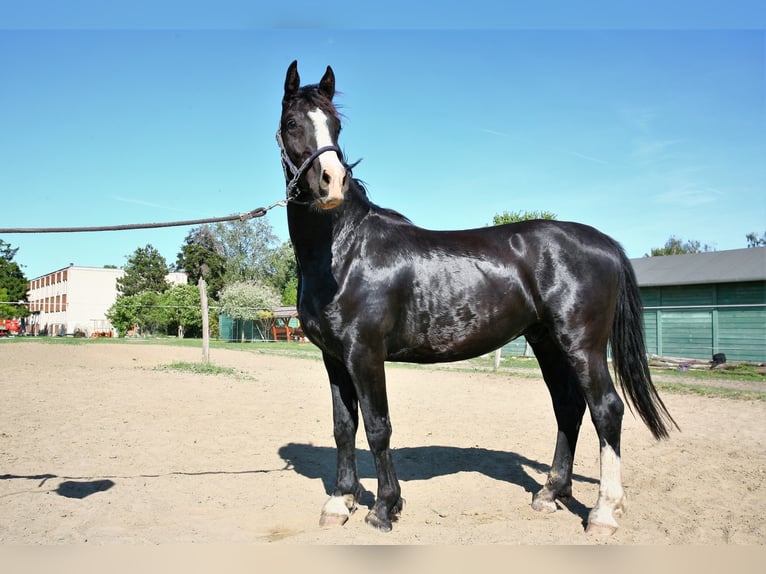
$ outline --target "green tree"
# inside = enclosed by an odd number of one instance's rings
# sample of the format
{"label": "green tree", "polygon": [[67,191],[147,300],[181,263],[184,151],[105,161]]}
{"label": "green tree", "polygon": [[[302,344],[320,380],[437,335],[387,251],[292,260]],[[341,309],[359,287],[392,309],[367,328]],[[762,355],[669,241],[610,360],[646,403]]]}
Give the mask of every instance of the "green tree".
{"label": "green tree", "polygon": [[515,223],[528,220],[534,220],[538,219],[553,220],[557,220],[557,215],[548,211],[542,211],[534,210],[532,211],[515,211],[511,212],[505,211],[501,214],[495,214],[493,217],[493,225],[501,225],[511,223]]}
{"label": "green tree", "polygon": [[123,295],[116,298],[115,302],[107,311],[105,315],[123,338],[132,327],[138,327],[140,334],[145,335],[156,333],[166,330],[169,320],[162,305],[162,295],[148,290],[134,295]]}
{"label": "green tree", "polygon": [[[263,322],[272,317],[275,309],[280,305],[281,297],[274,287],[259,281],[240,281],[226,285],[220,293],[219,309],[221,313],[238,320]],[[242,333],[242,340],[244,341],[245,333],[243,328]]]}
{"label": "green tree", "polygon": [[505,211],[502,213],[496,213],[492,218],[492,225],[504,225],[507,223],[517,223],[520,221],[527,221],[531,219],[556,219],[556,214],[549,211],[538,211]]}
{"label": "green tree", "polygon": [[144,292],[163,293],[169,286],[166,280],[168,267],[165,259],[150,243],[143,248],[137,248],[133,254],[128,257],[128,261],[124,268],[125,274],[117,280],[117,288],[120,294],[126,296],[136,295]]}
{"label": "green tree", "polygon": [[747,234],[746,233],[747,247],[752,248],[757,247],[766,246],[766,232],[760,237],[756,232],[752,232]]}
{"label": "green tree", "polygon": [[285,285],[282,291],[282,305],[287,306],[297,306],[297,302],[298,280],[297,276],[290,279]]}
{"label": "green tree", "polygon": [[19,306],[17,305],[8,304],[8,301],[10,301],[7,290],[4,288],[0,287],[0,319],[7,319],[11,318],[16,317]]}
{"label": "green tree", "polygon": [[239,220],[217,223],[213,229],[218,251],[225,259],[224,285],[242,281],[263,280],[267,277],[272,254],[277,242],[277,238],[274,234],[271,226],[265,218],[257,218],[244,221]]}
{"label": "green tree", "polygon": [[[12,248],[12,245],[0,239],[0,288],[6,292],[0,300],[11,303],[16,303],[20,301],[27,302],[28,286],[28,280],[24,274],[20,266],[13,260],[19,248]],[[26,307],[19,305],[5,305],[0,312],[0,318],[25,317],[30,314]]]}
{"label": "green tree", "polygon": [[702,245],[700,241],[694,240],[685,241],[675,236],[671,236],[666,242],[664,246],[659,248],[652,248],[650,254],[645,254],[645,256],[662,256],[671,255],[688,254],[716,251],[708,245]]}
{"label": "green tree", "polygon": [[209,225],[201,225],[190,230],[185,239],[180,251],[177,256],[176,269],[185,272],[191,285],[198,285],[203,269],[203,265],[207,266],[205,276],[208,295],[213,299],[217,300],[218,294],[223,287],[224,276],[226,271],[226,260],[222,253],[222,249],[212,230]]}
{"label": "green tree", "polygon": [[139,328],[142,335],[155,334],[164,331],[166,326],[166,318],[164,310],[161,306],[161,294],[151,291],[145,291],[135,295],[137,311],[136,316],[136,324]]}
{"label": "green tree", "polygon": [[106,311],[105,316],[117,330],[119,337],[125,337],[128,331],[136,325],[138,321],[138,300],[136,295],[131,296],[118,296],[112,306]]}
{"label": "green tree", "polygon": [[247,320],[259,320],[270,317],[281,302],[280,294],[271,286],[259,281],[240,281],[225,286],[220,294],[220,310],[231,318]]}
{"label": "green tree", "polygon": [[160,304],[164,314],[164,321],[169,333],[174,330],[179,338],[183,338],[187,334],[200,331],[202,324],[199,289],[194,285],[177,284],[171,287],[161,295]]}
{"label": "green tree", "polygon": [[268,274],[264,281],[271,285],[281,294],[281,304],[293,306],[297,304],[298,267],[293,250],[290,242],[286,242],[272,252],[269,262],[269,267]]}

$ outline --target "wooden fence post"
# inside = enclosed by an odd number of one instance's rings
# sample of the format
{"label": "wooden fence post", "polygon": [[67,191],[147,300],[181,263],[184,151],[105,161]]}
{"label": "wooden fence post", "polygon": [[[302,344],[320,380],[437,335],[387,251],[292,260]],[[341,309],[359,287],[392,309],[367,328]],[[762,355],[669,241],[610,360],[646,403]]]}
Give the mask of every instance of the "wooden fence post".
{"label": "wooden fence post", "polygon": [[203,362],[209,365],[210,359],[209,319],[208,314],[208,299],[205,279],[203,275],[199,280],[199,287],[201,304],[202,324]]}

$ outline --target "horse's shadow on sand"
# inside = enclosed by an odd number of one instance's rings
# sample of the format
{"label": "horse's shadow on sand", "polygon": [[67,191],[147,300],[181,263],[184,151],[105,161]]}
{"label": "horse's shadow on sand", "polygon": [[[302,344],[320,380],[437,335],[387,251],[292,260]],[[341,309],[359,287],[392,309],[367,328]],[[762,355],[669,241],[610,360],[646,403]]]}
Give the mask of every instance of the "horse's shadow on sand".
{"label": "horse's shadow on sand", "polygon": [[[465,448],[435,445],[399,448],[392,451],[398,478],[403,481],[427,480],[431,478],[463,472],[477,472],[494,479],[518,485],[532,495],[544,485],[530,475],[527,468],[540,473],[543,483],[550,468],[548,465],[527,458],[514,452],[489,450],[482,448]],[[279,448],[279,454],[291,469],[308,478],[321,479],[328,495],[335,489],[336,459],[336,450],[332,448],[299,443],[290,443]],[[369,451],[357,449],[357,463],[360,479],[376,478],[373,459]],[[566,505],[569,511],[579,516],[586,522],[589,509],[573,497]],[[374,494],[365,490],[360,503],[371,508],[374,501]],[[594,484],[598,484],[598,480],[575,474],[572,481]]]}

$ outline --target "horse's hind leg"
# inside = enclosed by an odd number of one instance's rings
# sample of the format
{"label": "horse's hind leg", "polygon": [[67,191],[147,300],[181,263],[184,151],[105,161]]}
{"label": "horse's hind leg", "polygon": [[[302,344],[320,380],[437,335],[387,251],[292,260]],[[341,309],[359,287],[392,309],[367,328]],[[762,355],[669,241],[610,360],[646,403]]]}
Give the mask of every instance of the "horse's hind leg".
{"label": "horse's hind leg", "polygon": [[554,457],[546,483],[533,497],[532,506],[536,511],[553,512],[557,510],[556,499],[566,500],[572,496],[572,477],[574,456],[580,428],[585,409],[585,402],[574,370],[568,360],[555,341],[547,337],[535,340],[530,337],[530,343],[539,362],[544,379],[551,396],[558,429]]}
{"label": "horse's hind leg", "polygon": [[361,491],[355,455],[355,437],[358,427],[358,399],[351,379],[344,365],[325,355],[325,365],[330,379],[333,409],[334,436],[337,449],[337,472],[335,489],[331,497],[323,506],[320,518],[320,526],[343,525],[356,508],[356,504],[361,495]]}
{"label": "horse's hind leg", "polygon": [[565,353],[554,340],[545,337],[534,341],[530,341],[540,364],[543,375],[551,394],[558,427],[558,434],[554,459],[546,484],[534,497],[532,507],[538,510],[551,512],[556,510],[555,499],[571,497],[573,459],[582,418],[587,403],[599,439],[600,449],[600,483],[598,500],[588,517],[587,533],[596,534],[612,534],[619,528],[616,519],[625,512],[626,500],[621,481],[620,440],[622,419],[624,408],[623,403],[615,390],[609,371],[604,351],[585,351],[581,350]]}
{"label": "horse's hind leg", "polygon": [[594,426],[597,432],[600,448],[600,483],[598,500],[588,516],[587,532],[591,534],[613,534],[619,527],[616,519],[624,514],[626,507],[626,499],[621,480],[621,461],[620,454],[621,428],[624,409],[624,405],[614,387],[609,371],[605,353],[594,352],[588,355],[582,367],[580,379]]}

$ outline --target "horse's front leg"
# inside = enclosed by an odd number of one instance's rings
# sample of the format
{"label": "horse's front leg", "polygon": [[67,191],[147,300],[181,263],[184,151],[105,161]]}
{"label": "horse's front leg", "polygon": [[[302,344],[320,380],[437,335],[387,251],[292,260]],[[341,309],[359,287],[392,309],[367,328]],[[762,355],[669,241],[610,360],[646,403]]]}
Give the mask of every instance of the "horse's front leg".
{"label": "horse's front leg", "polygon": [[323,506],[320,518],[320,526],[344,525],[355,509],[361,494],[355,455],[355,437],[358,427],[358,401],[352,380],[345,366],[331,357],[325,355],[324,359],[331,385],[334,434],[337,450],[337,464],[336,485],[331,497]]}
{"label": "horse's front leg", "polygon": [[378,485],[375,503],[365,519],[368,524],[386,533],[392,529],[392,521],[396,520],[404,505],[390,450],[390,441],[392,430],[388,407],[384,365],[382,359],[366,355],[351,362],[349,369],[355,384],[363,416],[368,443],[375,462]]}

